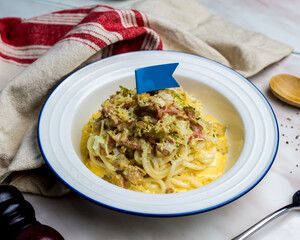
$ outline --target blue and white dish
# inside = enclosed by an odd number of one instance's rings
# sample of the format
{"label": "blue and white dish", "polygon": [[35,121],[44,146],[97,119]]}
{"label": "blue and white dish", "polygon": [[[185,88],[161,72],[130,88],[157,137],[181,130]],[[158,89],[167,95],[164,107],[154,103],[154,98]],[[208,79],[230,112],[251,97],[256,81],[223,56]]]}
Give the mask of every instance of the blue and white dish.
{"label": "blue and white dish", "polygon": [[[141,215],[166,217],[188,215],[208,211],[222,206],[233,201],[248,192],[263,178],[270,168],[276,156],[279,138],[277,121],[271,106],[261,92],[248,80],[230,68],[208,59],[186,53],[167,51],[142,51],[122,54],[98,61],[84,67],[66,78],[52,93],[47,100],[41,112],[38,127],[38,135],[41,151],[47,163],[54,172],[67,186],[88,199],[105,207],[124,212]],[[120,85],[130,88],[135,88],[135,69],[148,66],[178,62],[180,63],[173,76],[183,88],[187,92],[203,102],[205,112],[214,116],[222,122],[228,125],[229,157],[225,174],[215,181],[207,185],[197,189],[185,192],[172,194],[151,194],[131,191],[118,187],[99,178],[86,167],[81,160],[80,149],[81,130],[92,114],[98,111],[102,102],[117,91]]]}

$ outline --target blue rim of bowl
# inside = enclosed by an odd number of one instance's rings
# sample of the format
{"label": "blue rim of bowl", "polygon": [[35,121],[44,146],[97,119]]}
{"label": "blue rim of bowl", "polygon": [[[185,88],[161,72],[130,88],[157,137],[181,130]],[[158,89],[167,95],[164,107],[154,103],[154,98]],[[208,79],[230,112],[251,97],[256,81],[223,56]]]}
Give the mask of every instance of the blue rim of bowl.
{"label": "blue rim of bowl", "polygon": [[[49,95],[44,103],[39,116],[37,128],[37,132],[39,147],[43,157],[45,161],[52,171],[67,187],[71,189],[79,195],[90,201],[108,209],[114,210],[115,211],[129,214],[134,215],[150,217],[157,217],[162,218],[187,216],[207,212],[219,208],[232,202],[236,200],[247,193],[251,190],[263,179],[270,169],[274,162],[278,151],[279,141],[279,131],[277,119],[275,114],[269,102],[262,92],[249,80],[245,77],[233,69],[225,65],[213,60],[200,56],[193,54],[183,52],[162,50],[149,50],[147,51],[135,51],[116,55],[104,58],[89,64],[85,66],[71,74],[60,82]],[[267,168],[263,174],[259,178],[259,179],[245,190],[236,196],[226,201],[211,207],[203,209],[188,212],[168,214],[157,214],[138,212],[131,211],[122,209],[107,205],[89,197],[79,191],[67,183],[52,167],[44,153],[43,149],[41,145],[39,127],[40,129],[40,121],[45,106],[52,95],[61,84],[71,76],[82,69],[90,65],[103,60],[115,57],[121,55],[127,55],[135,53],[148,52],[162,52],[169,52],[190,55],[198,57],[207,61],[216,63],[234,73],[238,75],[251,84],[262,96],[271,110],[275,122],[276,130],[276,135],[277,139],[274,153],[273,154],[272,160]]]}

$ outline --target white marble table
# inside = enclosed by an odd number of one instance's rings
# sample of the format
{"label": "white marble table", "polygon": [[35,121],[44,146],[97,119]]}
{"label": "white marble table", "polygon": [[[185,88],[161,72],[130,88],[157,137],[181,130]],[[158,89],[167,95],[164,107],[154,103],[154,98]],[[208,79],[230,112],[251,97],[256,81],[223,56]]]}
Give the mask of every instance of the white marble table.
{"label": "white marble table", "polygon": [[[300,24],[300,2],[289,0],[285,1],[267,0],[254,1],[250,0],[241,1],[235,0],[220,1],[198,0],[212,12],[236,24],[248,29],[261,32],[268,36],[288,44],[295,48],[295,53],[283,60],[269,67],[250,79],[261,91],[269,101],[277,117],[280,133],[280,144],[276,159],[272,167],[264,179],[251,191],[237,200],[221,208],[205,213],[186,217],[162,219],[141,217],[124,214],[105,209],[87,201],[74,193],[62,198],[47,198],[26,194],[25,197],[35,208],[38,220],[55,228],[68,240],[113,239],[209,239],[230,239],[244,230],[271,212],[291,202],[291,198],[294,192],[300,189],[300,110],[282,103],[275,98],[270,91],[268,84],[271,77],[280,73],[287,73],[300,76]],[[56,4],[49,0],[43,2],[32,0],[18,0],[10,1],[0,0],[0,17],[11,16],[31,17],[52,11],[66,8],[73,4],[75,6],[81,5],[83,1],[55,0],[61,4]],[[283,239],[296,240],[300,239],[300,212],[293,212],[284,217],[258,232],[250,239],[275,240]],[[97,1],[106,4],[110,3],[116,6],[124,6],[127,1]],[[87,2],[96,2],[91,0]]]}

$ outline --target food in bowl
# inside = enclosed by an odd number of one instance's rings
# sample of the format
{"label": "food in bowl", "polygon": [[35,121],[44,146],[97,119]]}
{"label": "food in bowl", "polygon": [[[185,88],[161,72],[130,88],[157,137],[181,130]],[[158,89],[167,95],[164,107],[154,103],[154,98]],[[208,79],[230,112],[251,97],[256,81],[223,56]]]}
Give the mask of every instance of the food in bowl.
{"label": "food in bowl", "polygon": [[[205,212],[224,206],[242,196],[258,184],[270,169],[277,153],[279,138],[278,127],[274,113],[268,102],[253,84],[236,72],[216,62],[197,56],[178,52],[162,51],[143,51],[116,55],[88,65],[67,77],[53,92],[46,101],[41,113],[38,126],[38,134],[41,151],[47,163],[56,175],[70,188],[85,198],[100,205],[117,211],[144,216],[164,217],[181,216]],[[166,64],[171,62],[180,62],[173,77],[188,93],[202,101],[204,112],[215,117],[223,124],[227,125],[226,133],[229,145],[228,158],[224,174],[213,182],[199,188],[174,194],[150,194],[128,190],[110,183],[99,177],[89,170],[83,162],[80,147],[83,126],[88,122],[90,117],[99,110],[101,104],[111,95],[116,93],[116,86],[122,85],[131,89],[135,88],[134,73],[135,69],[160,64]]]}
{"label": "food in bowl", "polygon": [[159,90],[148,93],[138,94],[134,90],[122,87],[101,104],[101,110],[93,115],[89,121],[82,129],[81,152],[84,164],[95,174],[105,180],[118,186],[131,190],[148,193],[174,193],[186,191],[201,187],[219,178],[224,172],[227,161],[228,145],[226,130],[227,126],[211,116],[204,113],[202,103],[187,93],[181,88],[172,88]]}

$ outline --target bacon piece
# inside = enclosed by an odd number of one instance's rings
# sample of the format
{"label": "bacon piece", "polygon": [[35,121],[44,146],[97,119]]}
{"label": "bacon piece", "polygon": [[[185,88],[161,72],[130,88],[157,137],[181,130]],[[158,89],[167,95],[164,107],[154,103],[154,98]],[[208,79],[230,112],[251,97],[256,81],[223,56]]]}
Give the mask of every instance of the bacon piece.
{"label": "bacon piece", "polygon": [[142,146],[137,143],[131,141],[127,139],[121,139],[121,143],[130,149],[133,150],[133,149],[142,150]]}
{"label": "bacon piece", "polygon": [[165,112],[171,115],[182,115],[183,112],[177,108],[173,105],[171,106],[165,110]]}
{"label": "bacon piece", "polygon": [[109,145],[114,145],[115,144],[115,140],[109,135],[108,142]]}
{"label": "bacon piece", "polygon": [[148,140],[150,143],[155,144],[156,144],[156,143],[155,139],[154,139],[150,137]]}
{"label": "bacon piece", "polygon": [[205,138],[202,132],[203,128],[199,123],[192,121],[190,121],[190,127],[192,128],[193,132],[192,137],[198,140],[204,140]]}
{"label": "bacon piece", "polygon": [[126,136],[122,136],[121,132],[120,134],[119,132],[118,134],[113,136],[112,134],[111,136],[115,142],[123,145],[132,150],[136,149],[138,150],[142,150],[142,146],[139,144],[129,140]]}
{"label": "bacon piece", "polygon": [[174,193],[174,189],[172,188],[166,188],[165,193]]}
{"label": "bacon piece", "polygon": [[112,123],[115,127],[119,125],[121,122],[120,118],[116,115],[115,114],[115,108],[111,106],[107,107],[103,107],[102,112],[103,116],[105,116],[105,117],[110,119]]}
{"label": "bacon piece", "polygon": [[126,178],[131,182],[134,184],[138,184],[142,182],[143,181],[143,177],[142,173],[139,169],[138,167],[130,165],[130,166],[127,167],[123,172],[123,173],[125,177]]}
{"label": "bacon piece", "polygon": [[125,176],[123,179],[123,188],[127,189],[127,178]]}
{"label": "bacon piece", "polygon": [[155,106],[156,108],[156,113],[157,111],[156,115],[157,119],[162,119],[164,114],[164,109],[167,107],[164,107],[162,108],[157,105]]}
{"label": "bacon piece", "polygon": [[184,107],[184,110],[186,114],[187,115],[189,120],[191,120],[193,117],[194,119],[195,113],[194,109],[193,109],[189,107]]}
{"label": "bacon piece", "polygon": [[164,106],[163,108],[160,107],[156,105],[156,109],[157,113],[156,115],[158,119],[163,119],[166,115],[167,114],[171,115],[184,116],[184,111],[183,111],[179,109],[174,105],[172,105],[169,107]]}

